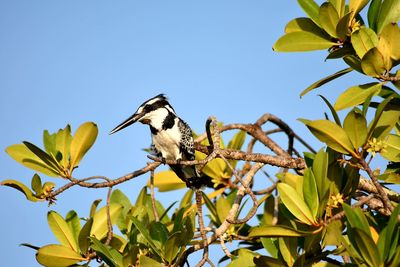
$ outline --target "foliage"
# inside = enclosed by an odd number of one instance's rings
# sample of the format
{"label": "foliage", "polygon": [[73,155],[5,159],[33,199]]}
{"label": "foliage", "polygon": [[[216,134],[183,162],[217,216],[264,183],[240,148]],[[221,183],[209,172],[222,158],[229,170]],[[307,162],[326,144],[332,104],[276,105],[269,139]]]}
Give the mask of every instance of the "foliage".
{"label": "foliage", "polygon": [[[294,147],[294,138],[302,142],[286,124],[271,114],[266,114],[253,124],[218,125],[213,118],[206,128],[208,135],[196,136],[196,160],[184,164],[195,164],[210,181],[210,194],[200,193],[188,189],[182,199],[165,207],[154,197],[154,186],[161,192],[186,188],[185,184],[171,171],[153,172],[161,163],[156,161],[133,173],[114,180],[103,177],[76,179],[72,174],[94,143],[98,132],[96,124],[89,122],[82,124],[72,136],[69,124],[52,135],[46,130],[43,134],[44,150],[29,142],[12,145],[5,150],[17,162],[45,176],[64,178],[68,183],[57,189],[52,181],[43,182],[38,173],[33,174],[30,188],[17,180],[5,180],[0,184],[20,190],[29,201],[56,201],[56,196],[74,185],[85,187],[109,187],[109,193],[105,207],[99,208],[100,200],[94,200],[88,217],[80,217],[73,209],[64,217],[55,211],[49,211],[47,218],[49,226],[59,243],[38,247],[27,244],[22,244],[37,250],[36,259],[43,266],[68,266],[78,264],[87,266],[95,259],[108,266],[182,266],[194,251],[203,249],[204,253],[201,265],[208,261],[208,245],[218,242],[227,256],[219,261],[231,260],[228,266],[318,266],[325,265],[398,266],[400,262],[399,193],[387,187],[389,183],[400,184],[400,72],[398,68],[400,61],[400,1],[396,0],[331,0],[318,5],[314,0],[297,0],[308,17],[292,19],[286,26],[284,35],[277,40],[273,47],[276,52],[292,52],[328,49],[327,59],[342,59],[347,67],[317,81],[303,91],[302,96],[354,70],[368,80],[366,84],[352,85],[342,91],[333,105],[322,96],[334,119],[299,119],[317,139],[327,146],[317,152],[310,149],[302,158]],[[134,205],[120,190],[112,190],[112,186],[147,173],[151,173],[148,185],[141,190]],[[263,177],[260,170],[264,163],[279,167],[270,186],[257,191],[252,180]],[[289,146],[286,151],[268,137],[277,130],[266,131],[260,127],[269,121],[288,136]],[[225,147],[220,132],[238,130]],[[375,170],[371,170],[371,162],[380,156],[387,165]],[[268,152],[252,153],[256,141],[268,148]],[[202,207],[207,208],[208,229],[201,225]],[[224,246],[225,241],[236,242],[238,248],[231,252]],[[91,183],[90,179],[103,179],[104,183]],[[240,213],[246,213],[244,219],[239,219]],[[247,152],[242,151],[247,140]],[[368,18],[362,19],[363,9]]]}

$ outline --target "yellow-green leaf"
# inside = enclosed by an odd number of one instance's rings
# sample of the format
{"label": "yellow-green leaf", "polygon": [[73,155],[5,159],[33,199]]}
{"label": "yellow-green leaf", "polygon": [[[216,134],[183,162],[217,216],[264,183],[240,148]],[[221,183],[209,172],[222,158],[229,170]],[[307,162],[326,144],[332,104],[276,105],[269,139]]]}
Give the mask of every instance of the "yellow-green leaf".
{"label": "yellow-green leaf", "polygon": [[[154,186],[157,187],[160,192],[170,191],[179,189],[187,187],[186,186],[186,185],[174,172],[170,170],[168,170],[164,171],[158,172],[154,174]],[[147,184],[150,185],[150,179]]]}
{"label": "yellow-green leaf", "polygon": [[385,61],[389,61],[390,58],[394,60],[400,60],[400,29],[398,25],[399,24],[388,23],[383,29],[379,37],[378,50],[381,52],[385,59]]}
{"label": "yellow-green leaf", "polygon": [[[90,233],[91,236],[95,236],[98,240],[100,240],[106,236],[108,232],[107,217],[107,206],[103,207],[98,211],[96,213],[93,218],[93,222]],[[115,224],[117,219],[121,212],[123,207],[122,205],[114,203],[110,203],[110,215],[112,224]]]}
{"label": "yellow-green leaf", "polygon": [[26,145],[22,144],[15,144],[7,147],[6,152],[15,160],[26,167],[30,168],[36,171],[40,172],[49,176],[56,177],[60,176],[57,170],[52,166],[47,165],[45,162],[29,149]]}
{"label": "yellow-green leaf", "polygon": [[263,225],[265,226],[261,226],[255,227],[250,230],[249,237],[295,237],[306,236],[311,234],[314,232],[303,231],[297,230],[293,228],[283,225]]}
{"label": "yellow-green leaf", "polygon": [[345,7],[346,1],[344,0],[329,0],[329,1],[335,8],[340,18],[341,17],[343,16],[345,11]]}
{"label": "yellow-green leaf", "polygon": [[335,8],[331,3],[327,2],[326,2],[321,5],[321,6],[319,10],[319,20],[322,27],[329,35],[334,37],[338,37],[336,31],[336,27],[339,21],[339,16]]}
{"label": "yellow-green leaf", "polygon": [[309,32],[313,33],[323,38],[329,38],[329,35],[310,19],[311,18],[299,17],[301,18],[296,18],[288,22],[286,26],[285,27],[285,33],[298,32],[303,32],[301,31]]}
{"label": "yellow-green leaf", "polygon": [[69,247],[75,251],[78,252],[78,245],[77,241],[68,224],[61,215],[54,211],[49,211],[47,215],[47,217],[48,223],[53,233],[62,245]]}
{"label": "yellow-green leaf", "polygon": [[348,35],[349,37],[351,33],[350,30],[349,24],[350,24],[353,12],[349,12],[340,18],[338,23],[336,27],[336,31],[337,35],[341,40],[345,40]]}
{"label": "yellow-green leaf", "polygon": [[353,86],[344,91],[338,98],[335,104],[334,105],[335,110],[339,111],[347,108],[356,106],[360,104],[364,103],[365,100],[372,95],[377,95],[380,91],[382,87],[382,83],[370,83],[368,84]]}
{"label": "yellow-green leaf", "polygon": [[23,193],[27,199],[33,202],[35,202],[42,199],[37,198],[33,192],[26,186],[22,183],[18,181],[9,179],[10,180],[5,180],[0,183],[0,185],[11,187]]}
{"label": "yellow-green leaf", "polygon": [[352,17],[350,21],[364,8],[369,1],[370,0],[350,0],[349,3],[349,11],[352,11]]}
{"label": "yellow-green leaf", "polygon": [[385,59],[378,49],[374,47],[367,52],[362,59],[361,64],[362,69],[365,74],[372,77],[378,78],[383,75],[386,69]]}
{"label": "yellow-green leaf", "polygon": [[288,185],[280,182],[277,186],[280,197],[283,203],[290,212],[299,220],[303,223],[310,225],[316,224],[315,219],[313,217],[311,212],[307,205],[294,188]]}
{"label": "yellow-green leaf", "polygon": [[384,143],[385,143],[386,147],[385,148],[381,153],[382,156],[388,160],[395,162],[400,162],[400,136],[398,135],[392,134],[388,136]]}
{"label": "yellow-green leaf", "polygon": [[362,27],[358,30],[354,31],[351,35],[351,41],[354,49],[359,57],[361,58],[371,49],[378,46],[378,38],[376,34],[373,30],[369,28]]}
{"label": "yellow-green leaf", "polygon": [[299,119],[301,121],[309,128],[313,135],[317,137],[320,141],[325,143],[334,150],[344,154],[350,154],[356,156],[355,151],[354,153],[354,148],[349,138],[346,133],[341,127],[334,123],[328,120],[319,120],[311,121]]}
{"label": "yellow-green leaf", "polygon": [[71,164],[71,168],[78,166],[80,162],[86,153],[91,147],[94,143],[97,137],[98,133],[98,129],[96,124],[92,122],[86,122],[79,127],[75,133],[71,142],[70,150],[71,160],[70,159]]}
{"label": "yellow-green leaf", "polygon": [[301,7],[306,14],[318,25],[319,25],[319,6],[315,1],[311,0],[298,0],[298,2]]}
{"label": "yellow-green leaf", "polygon": [[62,158],[61,163],[64,168],[67,168],[69,164],[70,148],[72,139],[71,130],[69,125],[68,125],[63,129],[61,129],[57,132],[56,137],[56,150],[60,152],[62,156]]}
{"label": "yellow-green leaf", "polygon": [[322,37],[318,35],[311,32],[303,31],[298,31],[296,32],[291,32],[284,35],[277,40],[273,47],[273,51],[284,52],[298,52],[327,49],[333,46],[337,45],[337,44],[328,39]]}
{"label": "yellow-green leaf", "polygon": [[384,2],[383,0],[381,7],[377,21],[377,33],[379,34],[386,25],[390,23],[397,23],[400,19],[400,1],[396,0],[385,0]]}
{"label": "yellow-green leaf", "polygon": [[73,250],[69,247],[58,245],[52,244],[54,245],[47,245],[42,247],[37,251],[36,258],[39,263],[44,266],[51,267],[64,267],[72,265],[85,260],[81,255]]}
{"label": "yellow-green leaf", "polygon": [[355,148],[359,148],[363,146],[365,144],[368,131],[367,126],[367,122],[365,118],[362,114],[361,112],[357,112],[356,110],[352,110],[346,117],[344,121],[344,129],[349,137]]}

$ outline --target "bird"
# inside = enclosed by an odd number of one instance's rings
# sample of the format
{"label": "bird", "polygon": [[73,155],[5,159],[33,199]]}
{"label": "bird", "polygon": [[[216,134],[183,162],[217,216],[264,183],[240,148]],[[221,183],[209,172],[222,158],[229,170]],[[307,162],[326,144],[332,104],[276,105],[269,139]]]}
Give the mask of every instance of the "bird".
{"label": "bird", "polygon": [[159,94],[141,104],[133,115],[128,118],[113,129],[109,134],[113,134],[137,122],[149,125],[152,139],[152,147],[157,156],[165,163],[166,160],[175,160],[178,164],[169,164],[170,168],[174,171],[179,178],[186,183],[187,187],[197,189],[203,186],[202,177],[194,165],[183,165],[179,164],[180,161],[193,160],[195,159],[194,141],[191,129],[187,123],[178,116],[173,108],[168,101],[167,97],[163,94]]}

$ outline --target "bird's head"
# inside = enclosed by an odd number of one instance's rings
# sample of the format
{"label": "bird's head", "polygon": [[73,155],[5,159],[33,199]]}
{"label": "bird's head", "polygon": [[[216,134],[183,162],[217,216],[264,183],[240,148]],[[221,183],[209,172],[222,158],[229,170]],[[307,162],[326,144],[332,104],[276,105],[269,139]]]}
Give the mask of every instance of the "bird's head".
{"label": "bird's head", "polygon": [[148,124],[155,128],[160,128],[157,126],[161,125],[166,116],[170,113],[176,114],[175,112],[168,102],[168,101],[164,94],[160,94],[148,100],[141,104],[135,113],[123,122],[114,128],[109,134],[112,134],[138,121],[144,124]]}

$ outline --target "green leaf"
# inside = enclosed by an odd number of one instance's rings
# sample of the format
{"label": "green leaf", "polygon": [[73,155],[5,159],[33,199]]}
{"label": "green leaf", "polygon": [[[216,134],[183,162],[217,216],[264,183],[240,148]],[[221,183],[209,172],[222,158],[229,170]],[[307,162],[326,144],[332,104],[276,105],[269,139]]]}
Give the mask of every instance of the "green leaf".
{"label": "green leaf", "polygon": [[400,162],[400,135],[390,134],[385,141],[386,148],[385,146],[384,150],[380,153],[382,155],[381,156],[390,161],[395,162]]}
{"label": "green leaf", "polygon": [[328,153],[325,152],[324,149],[320,149],[315,156],[314,161],[312,167],[312,172],[313,172],[316,183],[318,194],[319,201],[322,202],[322,201],[329,192],[329,185],[327,176],[328,170]]}
{"label": "green leaf", "polygon": [[319,6],[315,1],[311,0],[298,0],[298,2],[301,7],[306,14],[318,25],[319,25]]}
{"label": "green leaf", "polygon": [[80,219],[77,213],[73,210],[72,210],[67,213],[65,220],[67,223],[75,239],[75,242],[78,246],[79,234],[81,230],[81,226]]}
{"label": "green leaf", "polygon": [[52,177],[56,177],[60,176],[58,171],[52,166],[47,165],[45,162],[34,153],[24,144],[16,144],[10,146],[6,148],[6,152],[15,160],[24,166]]}
{"label": "green leaf", "polygon": [[96,212],[97,208],[99,204],[102,200],[103,199],[98,199],[94,201],[92,202],[94,203],[92,203],[89,215],[90,218],[93,218]]}
{"label": "green leaf", "polygon": [[36,254],[36,258],[39,263],[44,266],[53,267],[64,267],[72,265],[85,260],[81,255],[70,248],[65,246],[52,244],[53,245],[47,245],[42,247],[38,250]]}
{"label": "green leaf", "polygon": [[352,71],[352,68],[347,68],[342,70],[341,70],[333,74],[323,78],[314,83],[307,88],[303,91],[301,92],[300,97],[304,96],[306,94],[312,90],[317,88],[333,80],[342,76],[343,75],[348,73]]}
{"label": "green leaf", "polygon": [[78,240],[79,246],[82,253],[87,253],[90,245],[90,235],[91,229],[93,222],[93,218],[91,218],[87,220],[87,221],[84,225],[79,233]]}
{"label": "green leaf", "polygon": [[355,228],[354,231],[354,238],[356,243],[354,244],[353,244],[359,253],[369,266],[374,266],[378,267],[381,266],[381,262],[378,249],[370,235],[367,234],[363,231],[359,229]]}
{"label": "green leaf", "polygon": [[306,236],[314,233],[311,231],[305,231],[297,230],[288,226],[282,225],[266,225],[262,226],[252,227],[248,236],[249,237],[295,237]]}
{"label": "green leaf", "polygon": [[80,162],[84,156],[94,143],[97,137],[98,133],[98,129],[96,124],[92,122],[86,122],[79,127],[76,131],[71,142],[70,149],[70,154],[71,158],[70,161],[71,165],[71,169],[72,169],[79,165]]}
{"label": "green leaf", "polygon": [[375,115],[373,120],[368,127],[368,133],[367,140],[368,140],[372,137],[384,111],[386,107],[395,96],[395,94],[391,94],[393,95],[388,96],[384,101],[379,104],[376,110]]}
{"label": "green leaf", "polygon": [[288,266],[294,266],[295,261],[298,256],[297,249],[297,239],[295,238],[279,238],[278,240],[280,253],[285,262],[286,262]]}
{"label": "green leaf", "polygon": [[356,156],[355,151],[354,153],[354,148],[349,138],[346,133],[341,127],[334,123],[330,121],[326,120],[320,120],[310,121],[299,119],[302,122],[307,126],[314,136],[318,138],[322,142],[326,143],[329,147],[338,152],[345,154],[350,154]]}
{"label": "green leaf", "polygon": [[340,17],[342,17],[343,16],[345,11],[345,7],[346,1],[344,0],[329,0],[329,2],[333,5],[339,16]]}
{"label": "green leaf", "polygon": [[368,10],[368,26],[376,32],[377,26],[377,21],[381,5],[382,0],[372,0]]}
{"label": "green leaf", "polygon": [[202,197],[210,213],[209,215],[211,220],[215,222],[218,226],[219,225],[223,222],[219,221],[219,218],[215,204],[210,200],[206,194],[202,192]]}
{"label": "green leaf", "polygon": [[49,211],[47,215],[47,217],[48,223],[53,233],[59,242],[63,245],[69,247],[75,251],[78,252],[78,245],[74,235],[70,228],[68,224],[61,215],[54,211]]}
{"label": "green leaf", "polygon": [[[157,187],[160,192],[164,192],[169,191],[180,189],[186,187],[186,185],[174,172],[170,170],[165,170],[167,171],[161,171],[154,174],[154,186]],[[150,181],[149,179],[148,185],[150,185]]]}
{"label": "green leaf", "polygon": [[344,91],[338,98],[335,104],[334,103],[334,107],[337,111],[356,106],[363,103],[372,95],[377,95],[380,91],[382,87],[382,83],[368,83],[370,84],[365,84],[361,85],[353,86]]}
{"label": "green leaf", "polygon": [[353,109],[353,110],[349,112],[345,119],[344,124],[344,129],[349,137],[352,143],[355,148],[359,148],[363,146],[367,140],[366,141],[368,131],[367,128],[367,122],[365,118],[360,111]]}
{"label": "green leaf", "polygon": [[353,12],[352,15],[352,17],[350,21],[364,8],[369,1],[370,0],[350,0],[349,3],[349,11]]}
{"label": "green leaf", "polygon": [[70,149],[72,138],[70,125],[68,125],[63,129],[61,129],[57,132],[56,137],[56,144],[55,144],[57,151],[61,152],[62,158],[61,163],[64,168],[68,168],[69,165]]}
{"label": "green leaf", "polygon": [[351,21],[353,16],[353,12],[349,12],[342,17],[341,17],[336,27],[337,36],[338,36],[340,40],[346,40],[348,35],[349,37],[351,34],[349,25]]}
{"label": "green leaf", "polygon": [[219,219],[220,222],[223,222],[228,215],[231,208],[231,205],[227,199],[223,196],[217,199],[216,206],[217,215]]}
{"label": "green leaf", "polygon": [[162,257],[162,253],[160,249],[158,247],[153,241],[153,239],[150,235],[149,231],[143,223],[133,216],[129,216],[133,223],[144,238],[148,243],[150,247],[154,250],[155,253],[161,257]]}
{"label": "green leaf", "polygon": [[23,144],[30,150],[38,157],[48,166],[60,173],[62,172],[62,168],[54,158],[41,149],[35,145],[29,142],[25,141],[23,141]]}
{"label": "green leaf", "polygon": [[394,256],[389,254],[391,250],[395,250],[393,249],[398,246],[397,242],[395,242],[399,235],[399,231],[400,231],[398,226],[399,224],[398,219],[397,219],[400,213],[400,205],[397,205],[397,206],[393,211],[391,215],[387,224],[386,228],[380,233],[378,241],[378,248],[381,247],[380,252],[379,254],[382,255],[382,259],[386,262],[390,261],[390,256]]}
{"label": "green leaf", "polygon": [[48,154],[56,156],[57,152],[56,145],[56,134],[51,134],[47,131],[49,130],[44,130],[43,135],[43,141],[45,150]]}
{"label": "green leaf", "polygon": [[357,57],[359,56],[353,55],[348,55],[350,56],[345,56],[343,59],[345,63],[353,69],[360,73],[364,74],[364,73],[361,66],[361,60]]}
{"label": "green leaf", "polygon": [[318,191],[315,177],[311,169],[306,169],[304,173],[303,186],[303,193],[305,202],[310,209],[314,219],[318,218],[317,217],[318,212],[319,208],[319,202]]}
{"label": "green leaf", "polygon": [[167,260],[167,262],[172,263],[178,254],[181,247],[179,244],[181,241],[181,234],[180,232],[176,232],[169,236],[165,243],[165,247],[164,249],[165,253],[164,254],[165,260]]}
{"label": "green leaf", "polygon": [[339,17],[338,13],[336,9],[331,3],[327,2],[325,2],[320,6],[319,13],[319,20],[322,27],[329,35],[334,37],[338,37],[336,33],[336,27],[339,21]]}
{"label": "green leaf", "polygon": [[102,243],[98,240],[95,238],[91,237],[90,239],[93,244],[92,243],[92,248],[99,254],[100,254],[102,260],[103,260],[111,267],[116,267],[123,266],[123,258],[121,254],[115,249]]}
{"label": "green leaf", "polygon": [[[107,219],[107,206],[103,207],[97,212],[96,213],[93,218],[93,226],[92,224],[90,235],[95,237],[100,240],[107,235],[108,230]],[[116,221],[122,210],[122,205],[114,203],[110,203],[109,210],[110,208],[110,215],[112,224],[114,224]]]}
{"label": "green leaf", "polygon": [[376,78],[377,78],[381,77],[386,70],[386,67],[384,58],[380,51],[375,47],[374,47],[367,52],[362,59],[361,63],[361,67],[364,73],[369,76]]}
{"label": "green leaf", "polygon": [[324,96],[320,95],[317,96],[321,97],[326,104],[330,110],[334,119],[336,124],[339,126],[341,126],[341,122],[339,117],[336,111],[332,105],[330,103]]}
{"label": "green leaf", "polygon": [[351,41],[354,49],[359,57],[361,58],[371,49],[378,46],[378,38],[375,32],[371,29],[363,27],[362,27],[358,30],[354,31],[351,35]]}
{"label": "green leaf", "polygon": [[369,225],[367,220],[363,212],[359,207],[355,207],[353,208],[347,204],[345,202],[343,205],[343,209],[346,215],[346,218],[351,228],[356,228],[360,229],[369,235],[370,235]]}
{"label": "green leaf", "polygon": [[[378,50],[381,52],[384,57],[386,62],[390,61],[390,59],[396,60],[400,60],[400,42],[397,40],[400,40],[400,29],[398,25],[399,24],[394,24],[390,23],[385,26],[382,31],[380,35],[378,46]],[[386,66],[387,68],[391,67],[390,64]]]}
{"label": "green leaf", "polygon": [[38,174],[34,174],[31,181],[31,187],[32,189],[38,196],[41,195],[42,191],[42,182],[40,176]]}
{"label": "green leaf", "polygon": [[297,32],[291,32],[284,35],[279,38],[273,46],[273,50],[279,52],[298,52],[318,50],[322,50],[327,49],[333,46],[337,45],[337,44],[328,39],[322,37],[318,35],[311,32],[303,31],[299,31]]}
{"label": "green leaf", "polygon": [[165,225],[160,222],[152,221],[150,224],[149,229],[149,233],[152,240],[156,246],[161,252],[165,243],[168,238],[169,233],[168,230]]}
{"label": "green leaf", "polygon": [[188,189],[184,196],[180,202],[179,208],[185,208],[192,205],[193,198],[194,192],[194,191],[189,189],[189,191]]}
{"label": "green leaf", "polygon": [[373,132],[372,137],[374,137],[378,139],[384,139],[392,130],[397,122],[399,122],[400,116],[400,110],[389,110],[382,112],[382,113],[377,123]]}
{"label": "green leaf", "polygon": [[386,25],[390,23],[397,23],[400,19],[400,2],[397,0],[386,0],[382,2],[382,3],[377,21],[377,33],[379,34]]}
{"label": "green leaf", "polygon": [[14,180],[8,179],[10,180],[5,180],[0,183],[0,185],[5,186],[11,187],[18,190],[18,191],[22,192],[29,201],[35,202],[42,199],[37,198],[33,192],[26,186],[22,183],[16,180]]}
{"label": "green leaf", "polygon": [[144,255],[140,255],[139,258],[139,266],[142,267],[159,267],[164,266],[161,263],[155,260]]}
{"label": "green leaf", "polygon": [[311,19],[302,17],[300,18],[296,18],[288,22],[286,26],[285,27],[285,33],[298,32],[310,32],[315,34],[323,38],[329,38],[329,35],[325,32],[316,24],[311,20]]}
{"label": "green leaf", "polygon": [[277,186],[281,200],[288,210],[298,219],[305,224],[312,225],[316,224],[315,220],[310,210],[307,205],[294,188],[288,185],[280,182]]}
{"label": "green leaf", "polygon": [[285,266],[283,262],[282,262],[276,258],[271,257],[267,256],[258,256],[254,257],[253,261],[256,265],[257,267],[260,266],[276,267],[280,267]]}

